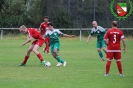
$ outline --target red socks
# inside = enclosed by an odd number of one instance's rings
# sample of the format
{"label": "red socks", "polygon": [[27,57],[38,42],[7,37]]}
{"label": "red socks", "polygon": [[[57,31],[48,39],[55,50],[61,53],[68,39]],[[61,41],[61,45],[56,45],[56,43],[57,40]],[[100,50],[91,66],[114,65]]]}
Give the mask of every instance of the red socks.
{"label": "red socks", "polygon": [[[122,74],[122,65],[120,61],[117,61],[117,66],[120,74]],[[106,66],[106,74],[108,74],[110,69],[111,61],[107,61]]]}
{"label": "red socks", "polygon": [[26,64],[27,60],[28,60],[29,56],[25,56],[23,63],[24,64]]}
{"label": "red socks", "polygon": [[39,61],[43,61],[44,60],[41,55],[40,53],[36,56],[41,60]]}
{"label": "red socks", "polygon": [[45,50],[48,54],[49,52],[49,45],[46,44]]}
{"label": "red socks", "polygon": [[117,61],[117,66],[120,74],[122,74],[122,65],[120,61]]}
{"label": "red socks", "polygon": [[107,61],[106,66],[106,74],[108,74],[109,73],[111,61]]}
{"label": "red socks", "polygon": [[[26,64],[27,60],[28,60],[29,56],[25,56],[24,61],[23,59],[23,64]],[[44,60],[41,55],[40,53],[36,56],[41,60],[39,61],[43,61]]]}

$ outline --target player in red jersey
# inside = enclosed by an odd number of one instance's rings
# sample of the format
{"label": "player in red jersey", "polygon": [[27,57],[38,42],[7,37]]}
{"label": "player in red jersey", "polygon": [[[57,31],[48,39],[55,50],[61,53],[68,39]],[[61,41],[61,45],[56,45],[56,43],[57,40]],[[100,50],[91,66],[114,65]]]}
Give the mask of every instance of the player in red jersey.
{"label": "player in red jersey", "polygon": [[31,51],[33,51],[37,56],[41,62],[41,64],[45,64],[46,61],[43,59],[41,55],[38,51],[38,49],[42,46],[45,41],[43,37],[36,29],[32,28],[26,28],[23,24],[19,29],[20,31],[26,34],[28,34],[29,37],[26,42],[25,42],[21,45],[23,46],[28,43],[34,38],[35,39],[32,43],[27,51],[26,56],[25,55],[23,62],[18,66],[25,66],[28,59],[30,55]]}
{"label": "player in red jersey", "polygon": [[112,28],[107,31],[104,37],[104,40],[107,45],[107,52],[106,56],[107,60],[106,67],[106,72],[105,76],[108,76],[110,68],[112,58],[113,60],[113,57],[116,61],[117,65],[120,75],[120,76],[124,76],[122,72],[121,56],[121,50],[120,41],[122,40],[124,48],[125,49],[123,49],[125,53],[126,51],[126,44],[123,32],[117,28],[118,24],[117,25],[117,21],[113,21],[112,24]]}
{"label": "player in red jersey", "polygon": [[[44,35],[47,29],[48,29],[48,25],[46,24],[50,23],[47,21],[49,21],[49,17],[47,16],[44,17],[44,21],[45,22],[41,23],[39,30],[42,35]],[[50,39],[51,38],[47,37],[44,39],[46,40],[45,44],[46,44],[45,48],[43,48],[43,52],[44,54],[46,50],[47,54],[49,54],[50,41]]]}

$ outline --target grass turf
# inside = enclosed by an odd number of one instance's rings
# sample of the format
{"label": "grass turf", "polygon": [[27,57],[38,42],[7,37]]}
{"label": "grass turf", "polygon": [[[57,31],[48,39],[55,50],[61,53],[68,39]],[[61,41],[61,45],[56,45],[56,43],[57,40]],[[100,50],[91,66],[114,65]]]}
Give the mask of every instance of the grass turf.
{"label": "grass turf", "polygon": [[[46,60],[51,62],[52,66],[50,68],[46,68],[46,67],[40,65],[40,62],[34,53],[31,53],[31,55],[25,67],[20,67],[18,66],[22,61],[25,54],[30,44],[28,44],[22,47],[21,44],[26,40],[17,40],[19,39],[11,40],[1,40],[0,47],[0,88],[132,88],[133,84],[133,60],[132,47],[133,43],[132,40],[127,39],[127,52],[125,55],[122,51],[122,60],[124,77],[119,77],[119,75],[115,61],[114,59],[112,62],[111,67],[110,74],[108,77],[104,77],[105,71],[105,67],[106,61],[101,61],[96,50],[96,39],[94,38],[93,40],[93,37],[88,45],[86,44],[86,40],[84,39],[80,42],[78,38],[75,39],[61,38],[61,45],[59,55],[60,54],[61,58],[67,61],[67,66],[65,67],[56,67],[57,61],[50,55],[48,55],[44,54],[43,56]],[[42,52],[42,46],[38,51]]]}

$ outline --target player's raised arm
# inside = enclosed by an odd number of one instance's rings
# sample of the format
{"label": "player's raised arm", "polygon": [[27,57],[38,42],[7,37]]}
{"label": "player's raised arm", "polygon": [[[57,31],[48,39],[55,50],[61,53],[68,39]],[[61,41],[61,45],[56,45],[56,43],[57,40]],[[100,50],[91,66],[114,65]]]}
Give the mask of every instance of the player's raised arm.
{"label": "player's raised arm", "polygon": [[58,34],[64,37],[67,37],[72,38],[76,36],[74,35],[63,34],[60,30],[57,29]]}
{"label": "player's raised arm", "polygon": [[76,36],[74,35],[73,35],[63,34],[64,37],[67,37],[72,38]]}

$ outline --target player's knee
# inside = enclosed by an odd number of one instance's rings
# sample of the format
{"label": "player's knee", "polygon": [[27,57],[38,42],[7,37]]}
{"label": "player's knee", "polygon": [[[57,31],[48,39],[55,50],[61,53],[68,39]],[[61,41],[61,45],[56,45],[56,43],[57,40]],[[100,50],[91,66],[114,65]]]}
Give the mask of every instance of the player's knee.
{"label": "player's knee", "polygon": [[38,50],[35,48],[34,47],[32,51],[35,52]]}
{"label": "player's knee", "polygon": [[27,50],[27,52],[29,53],[33,50],[31,49]]}
{"label": "player's knee", "polygon": [[54,52],[54,55],[57,55],[57,50],[52,51]]}
{"label": "player's knee", "polygon": [[54,51],[55,56],[57,53],[57,51]]}
{"label": "player's knee", "polygon": [[100,52],[101,51],[98,47],[97,51]]}

